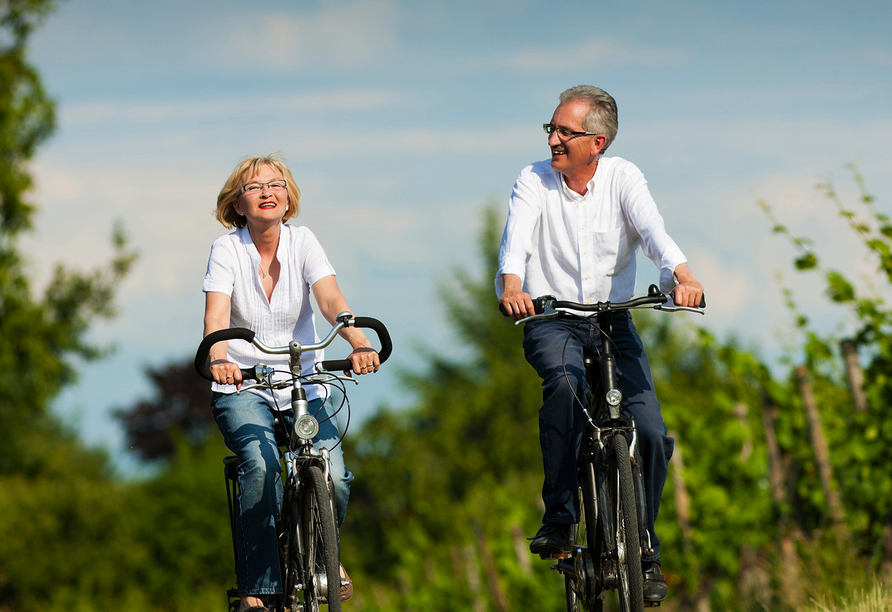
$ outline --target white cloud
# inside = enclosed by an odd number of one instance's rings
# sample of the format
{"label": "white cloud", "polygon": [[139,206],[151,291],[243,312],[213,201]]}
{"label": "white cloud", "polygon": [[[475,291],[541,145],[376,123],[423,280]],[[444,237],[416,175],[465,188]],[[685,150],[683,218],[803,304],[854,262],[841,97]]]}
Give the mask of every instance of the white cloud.
{"label": "white cloud", "polygon": [[238,69],[252,68],[292,70],[358,69],[372,67],[394,56],[398,50],[398,30],[400,22],[400,13],[395,3],[389,0],[354,0],[346,2],[328,2],[320,4],[320,10],[297,13],[269,12],[263,13],[261,7],[253,8],[250,15],[241,15],[234,19],[226,15],[227,23],[216,23],[203,34],[214,39],[209,48],[212,52],[208,59],[219,65]]}
{"label": "white cloud", "polygon": [[252,117],[301,112],[321,112],[362,111],[402,106],[410,102],[408,98],[396,91],[379,89],[321,91],[309,93],[266,96],[211,98],[196,100],[180,100],[160,102],[138,102],[134,103],[103,100],[60,107],[61,124],[68,126],[110,122],[163,123],[171,121],[198,120],[205,122],[221,121],[241,117]]}
{"label": "white cloud", "polygon": [[584,40],[574,45],[568,46],[562,43],[555,51],[554,46],[542,47],[529,47],[512,52],[502,57],[483,61],[475,60],[474,67],[490,69],[504,68],[520,72],[572,72],[604,65],[608,62],[613,66],[673,66],[685,62],[687,58],[685,53],[677,48],[659,48],[655,46],[632,45],[621,39],[609,37],[601,37],[595,40]]}

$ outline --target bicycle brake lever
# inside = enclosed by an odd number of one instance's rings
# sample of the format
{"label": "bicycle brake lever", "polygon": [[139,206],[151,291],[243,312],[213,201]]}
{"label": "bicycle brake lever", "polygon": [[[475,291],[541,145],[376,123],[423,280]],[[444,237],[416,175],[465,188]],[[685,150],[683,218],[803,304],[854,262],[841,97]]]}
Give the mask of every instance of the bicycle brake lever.
{"label": "bicycle brake lever", "polygon": [[550,306],[546,306],[541,314],[536,314],[526,317],[515,322],[515,325],[519,325],[530,321],[539,320],[548,318],[552,318],[557,316],[561,313]]}
{"label": "bicycle brake lever", "polygon": [[664,304],[659,304],[652,307],[657,310],[662,310],[668,312],[686,311],[698,313],[705,316],[705,309],[702,308],[679,306],[675,304],[674,297],[671,293],[667,293],[666,296],[669,300]]}
{"label": "bicycle brake lever", "polygon": [[325,372],[306,376],[305,379],[307,383],[325,383],[334,380],[338,380],[347,382],[351,382],[358,385],[360,381],[352,377],[334,374],[329,372]]}

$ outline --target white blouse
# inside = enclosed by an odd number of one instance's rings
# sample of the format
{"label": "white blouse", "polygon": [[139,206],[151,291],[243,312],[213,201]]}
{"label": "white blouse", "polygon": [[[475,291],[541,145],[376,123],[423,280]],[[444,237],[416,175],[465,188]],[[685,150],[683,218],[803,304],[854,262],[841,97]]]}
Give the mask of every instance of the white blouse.
{"label": "white blouse", "polygon": [[[271,346],[284,346],[295,340],[303,344],[318,343],[313,312],[309,298],[310,287],[319,280],[335,272],[319,242],[309,229],[285,224],[282,228],[276,255],[281,267],[278,281],[269,300],[263,288],[259,275],[260,255],[246,227],[219,238],[213,243],[202,291],[226,293],[231,299],[230,328],[251,328],[259,340]],[[289,368],[288,355],[269,355],[240,339],[228,342],[227,359],[246,369],[262,363],[288,372]],[[291,407],[290,389],[276,391],[275,398],[267,391],[256,391],[283,410]],[[303,353],[301,361],[303,373],[311,373],[316,362],[323,361],[323,351]],[[308,400],[324,395],[318,385],[308,385],[306,389]],[[235,393],[235,386],[213,383],[212,390],[225,393]]]}

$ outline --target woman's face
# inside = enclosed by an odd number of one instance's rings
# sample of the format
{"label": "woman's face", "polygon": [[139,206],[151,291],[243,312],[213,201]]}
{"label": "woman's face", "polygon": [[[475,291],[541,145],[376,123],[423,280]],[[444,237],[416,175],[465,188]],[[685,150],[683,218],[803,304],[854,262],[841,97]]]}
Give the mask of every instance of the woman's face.
{"label": "woman's face", "polygon": [[258,226],[281,222],[288,209],[289,201],[284,179],[282,175],[274,168],[270,166],[263,166],[259,173],[252,177],[245,179],[242,184],[243,191],[237,198],[234,204],[235,211],[239,214],[244,216],[249,226]]}

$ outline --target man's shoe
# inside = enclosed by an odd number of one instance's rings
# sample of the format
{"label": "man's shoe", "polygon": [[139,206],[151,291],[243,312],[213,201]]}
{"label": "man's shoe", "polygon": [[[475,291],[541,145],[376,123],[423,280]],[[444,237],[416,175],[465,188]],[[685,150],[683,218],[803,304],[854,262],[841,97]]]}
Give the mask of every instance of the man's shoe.
{"label": "man's shoe", "polygon": [[532,553],[542,555],[552,555],[557,554],[569,548],[569,539],[570,525],[558,523],[544,523],[535,536],[531,539],[530,549]]}
{"label": "man's shoe", "polygon": [[664,577],[661,571],[661,567],[659,561],[642,561],[642,567],[644,583],[643,590],[643,600],[646,602],[659,602],[664,600],[667,595],[667,585]]}

